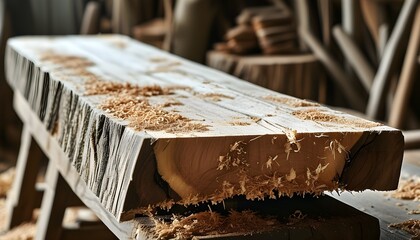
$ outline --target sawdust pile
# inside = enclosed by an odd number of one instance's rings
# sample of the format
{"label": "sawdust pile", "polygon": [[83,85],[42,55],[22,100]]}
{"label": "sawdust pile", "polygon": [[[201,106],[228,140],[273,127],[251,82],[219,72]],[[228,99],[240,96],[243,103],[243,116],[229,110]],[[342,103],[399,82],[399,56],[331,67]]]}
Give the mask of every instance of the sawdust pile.
{"label": "sawdust pile", "polygon": [[310,102],[310,101],[293,98],[286,97],[272,96],[267,96],[263,98],[265,99],[274,102],[283,104],[287,105],[291,107],[311,107],[320,106],[320,104],[314,102]]}
{"label": "sawdust pile", "polygon": [[398,199],[409,200],[420,201],[420,177],[414,176],[406,180],[402,180],[399,187],[398,188],[391,196]]}
{"label": "sawdust pile", "polygon": [[14,228],[3,235],[0,236],[0,240],[30,240],[35,239],[36,229],[36,224],[34,223],[24,223]]}
{"label": "sawdust pile", "polygon": [[308,120],[316,122],[329,123],[334,123],[344,125],[361,128],[370,128],[382,125],[379,123],[373,122],[359,118],[345,118],[341,116],[334,115],[315,108],[310,108],[312,109],[298,110],[292,112],[292,115],[300,119],[304,120]]}
{"label": "sawdust pile", "polygon": [[236,211],[231,211],[226,216],[216,212],[208,211],[188,215],[190,216],[173,216],[170,222],[154,219],[155,227],[151,229],[151,233],[158,239],[190,239],[196,236],[216,235],[233,233],[238,234],[251,234],[271,230],[279,226],[280,224],[276,219],[268,217],[262,217],[251,211],[244,211],[240,212]]}
{"label": "sawdust pile", "polygon": [[130,96],[113,96],[106,100],[100,107],[105,111],[120,119],[129,120],[129,126],[139,131],[144,130],[165,131],[173,133],[193,131],[199,132],[208,130],[206,125],[199,123],[193,123],[190,119],[186,118],[175,112],[169,112],[163,109],[163,106],[154,106],[150,105],[147,99]]}
{"label": "sawdust pile", "polygon": [[94,65],[95,64],[86,58],[73,55],[58,54],[53,52],[48,52],[44,54],[43,54],[40,60],[43,61],[51,63],[56,64],[63,68],[68,68],[72,69],[77,68],[85,68]]}
{"label": "sawdust pile", "polygon": [[94,79],[96,80],[87,81],[85,85],[85,95],[119,95],[140,96],[150,97],[151,96],[165,95],[169,95],[170,91],[159,86],[145,86],[143,87],[129,83],[120,83],[101,80]]}
{"label": "sawdust pile", "polygon": [[206,125],[199,123],[194,123],[189,119],[177,113],[164,110],[163,108],[176,105],[182,105],[182,103],[173,101],[162,105],[154,106],[149,103],[147,97],[166,95],[172,94],[171,90],[157,86],[140,86],[129,83],[120,83],[102,80],[98,78],[92,77],[85,83],[85,95],[107,95],[107,99],[100,105],[100,108],[114,116],[129,122],[128,126],[133,128],[139,131],[144,130],[165,131],[173,133],[196,131],[196,132],[208,130]]}
{"label": "sawdust pile", "polygon": [[409,233],[414,236],[410,239],[416,240],[420,240],[420,220],[411,219],[400,223],[390,224],[389,227],[400,229],[405,231]]}

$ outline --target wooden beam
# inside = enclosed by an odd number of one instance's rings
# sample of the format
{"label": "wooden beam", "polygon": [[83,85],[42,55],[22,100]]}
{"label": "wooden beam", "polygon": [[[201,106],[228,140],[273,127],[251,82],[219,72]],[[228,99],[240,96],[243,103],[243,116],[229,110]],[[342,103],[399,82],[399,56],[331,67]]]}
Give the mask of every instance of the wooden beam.
{"label": "wooden beam", "polygon": [[376,119],[379,117],[381,110],[385,103],[385,98],[390,80],[391,75],[393,72],[394,66],[396,63],[396,57],[397,52],[401,51],[401,39],[404,34],[407,30],[407,26],[411,20],[415,11],[416,7],[418,3],[418,0],[406,0],[401,10],[398,18],[389,40],[386,45],[384,53],[378,69],[373,82],[366,111],[367,116],[371,118]]}
{"label": "wooden beam", "polygon": [[335,26],[333,29],[333,35],[345,57],[353,68],[361,81],[362,84],[366,91],[368,92],[371,88],[374,76],[374,72],[372,67],[355,43],[343,30],[340,26]]}
{"label": "wooden beam", "polygon": [[251,200],[308,193],[319,194],[325,190],[334,190],[341,186],[347,190],[375,189],[380,190],[394,189],[397,185],[403,150],[403,139],[400,131],[382,125],[329,109],[316,103],[302,100],[261,88],[228,75],[188,61],[121,36],[103,36],[89,37],[73,36],[53,38],[35,37],[10,39],[7,54],[7,70],[8,81],[15,91],[15,106],[21,117],[48,156],[84,203],[94,210],[116,235],[127,234],[115,222],[132,220],[138,214],[143,213],[151,207],[170,207],[172,203],[193,204],[203,201],[220,202],[227,198],[242,194]]}
{"label": "wooden beam", "polygon": [[389,124],[397,128],[403,128],[407,113],[410,98],[412,94],[415,79],[416,71],[418,68],[417,57],[419,53],[420,49],[420,4],[417,7],[416,13],[412,27],[411,34],[407,48],[402,70],[393,101],[389,120]]}

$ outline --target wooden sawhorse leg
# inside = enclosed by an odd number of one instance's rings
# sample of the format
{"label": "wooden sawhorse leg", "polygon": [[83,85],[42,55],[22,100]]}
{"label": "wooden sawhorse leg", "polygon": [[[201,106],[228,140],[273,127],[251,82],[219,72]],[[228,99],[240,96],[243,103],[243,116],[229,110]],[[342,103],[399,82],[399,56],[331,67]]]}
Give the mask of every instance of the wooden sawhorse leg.
{"label": "wooden sawhorse leg", "polygon": [[52,240],[73,239],[83,240],[84,239],[92,239],[92,236],[99,239],[116,239],[114,235],[102,224],[95,226],[84,227],[73,229],[67,229],[63,227],[63,218],[67,207],[84,205],[83,204],[73,191],[54,165],[51,161],[46,172],[46,186],[44,195],[41,206],[41,210],[37,225],[37,231],[35,239],[41,240],[46,239]]}
{"label": "wooden sawhorse leg", "polygon": [[21,224],[22,223],[31,221],[33,216],[33,210],[40,206],[38,205],[42,198],[42,191],[38,191],[36,188],[36,180],[39,172],[41,161],[45,156],[35,141],[31,137],[28,127],[24,125],[22,130],[21,143],[16,169],[16,173],[11,192],[10,193],[7,199],[7,208],[8,214],[6,221],[6,229],[10,229]]}

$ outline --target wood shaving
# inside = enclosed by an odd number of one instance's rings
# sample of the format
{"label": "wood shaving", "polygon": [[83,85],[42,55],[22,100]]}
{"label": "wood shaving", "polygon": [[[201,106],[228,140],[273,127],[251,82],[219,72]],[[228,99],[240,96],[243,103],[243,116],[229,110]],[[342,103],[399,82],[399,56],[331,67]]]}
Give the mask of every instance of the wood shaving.
{"label": "wood shaving", "polygon": [[420,209],[415,209],[417,210],[412,210],[408,212],[408,214],[413,215],[415,215],[420,214]]}
{"label": "wood shaving", "polygon": [[271,156],[269,156],[266,162],[266,167],[267,169],[271,169],[272,168],[272,164],[275,163],[278,165],[280,164],[276,161],[278,157],[278,155],[277,155],[273,157]]}
{"label": "wood shaving", "polygon": [[304,220],[307,216],[307,215],[302,213],[300,210],[296,210],[294,213],[289,216],[287,225],[294,225]]}
{"label": "wood shaving", "polygon": [[11,189],[13,181],[15,174],[15,168],[11,167],[13,168],[10,168],[6,171],[0,174],[0,197],[6,197],[7,194],[10,189]]}
{"label": "wood shaving", "polygon": [[397,190],[390,195],[393,197],[399,199],[407,200],[420,201],[420,177],[414,176],[413,176],[406,180],[402,180]]}
{"label": "wood shaving", "polygon": [[244,196],[248,200],[264,200],[265,198],[274,199],[286,196],[291,197],[298,195],[305,196],[303,195],[310,194],[316,196],[321,195],[326,191],[338,191],[339,187],[339,183],[334,181],[327,185],[319,182],[318,177],[327,167],[329,165],[320,165],[313,169],[308,169],[309,174],[297,174],[294,169],[287,174],[281,175],[276,172],[264,175],[250,176],[244,168],[240,169],[237,174],[238,182],[234,183],[223,181],[218,189],[212,194],[206,196],[198,195],[191,196],[180,201],[172,202],[169,205],[165,202],[152,205],[147,208],[140,208],[135,210],[136,213],[148,215],[154,209],[164,209],[168,210],[175,204],[187,206],[190,205],[197,205],[201,203],[206,203],[217,204],[222,202],[226,199],[236,196]]}
{"label": "wood shaving", "polygon": [[242,141],[238,141],[230,145],[230,148],[228,152],[224,155],[219,156],[218,161],[218,165],[217,170],[224,170],[224,169],[228,170],[234,167],[247,166],[246,157],[247,152],[245,151],[246,143]]}
{"label": "wood shaving", "polygon": [[251,123],[242,121],[233,121],[229,122],[230,125],[235,126],[247,126],[251,125]]}
{"label": "wood shaving", "polygon": [[[302,140],[303,139],[297,140],[296,138],[296,134],[297,134],[296,130],[286,130],[284,131],[288,140],[284,145],[285,151],[286,155],[287,153],[286,159],[288,160],[291,152],[293,149],[293,152],[299,152],[301,148],[301,144],[298,142]],[[292,147],[295,146],[295,149]]]}
{"label": "wood shaving", "polygon": [[420,240],[420,220],[412,219],[399,223],[390,224],[389,227],[390,227],[406,231],[407,232],[412,235],[413,235],[411,239]]}
{"label": "wood shaving", "polygon": [[195,236],[217,235],[233,233],[238,234],[250,234],[268,231],[270,231],[281,225],[276,219],[269,217],[263,217],[252,211],[244,211],[240,212],[231,210],[227,215],[223,215],[217,212],[208,211],[192,214],[188,216],[178,216],[174,215],[169,221],[153,218],[155,225],[150,231],[151,235],[158,239],[191,239]]}
{"label": "wood shaving", "polygon": [[218,102],[218,101],[222,101],[222,99],[234,99],[234,97],[228,96],[223,94],[217,93],[209,93],[200,95],[198,95],[202,98],[207,99]]}
{"label": "wood shaving", "polygon": [[345,118],[341,116],[334,115],[325,111],[315,108],[309,109],[292,111],[292,115],[300,119],[305,120],[324,123],[332,123],[350,126],[360,128],[369,128],[376,127],[382,125],[381,123],[373,122],[359,118],[355,118],[351,119],[349,118]]}
{"label": "wood shaving", "polygon": [[338,154],[345,154],[346,156],[346,160],[348,157],[348,151],[346,149],[338,140],[334,139],[329,142],[328,146],[325,147],[325,149],[331,151],[333,156],[334,161],[336,158],[336,154],[338,151]]}
{"label": "wood shaving", "polygon": [[264,97],[264,99],[277,103],[279,103],[284,104],[291,107],[309,107],[320,106],[320,104],[314,102],[310,102],[310,101],[293,98],[288,97],[284,97],[274,96],[271,95],[269,96]]}

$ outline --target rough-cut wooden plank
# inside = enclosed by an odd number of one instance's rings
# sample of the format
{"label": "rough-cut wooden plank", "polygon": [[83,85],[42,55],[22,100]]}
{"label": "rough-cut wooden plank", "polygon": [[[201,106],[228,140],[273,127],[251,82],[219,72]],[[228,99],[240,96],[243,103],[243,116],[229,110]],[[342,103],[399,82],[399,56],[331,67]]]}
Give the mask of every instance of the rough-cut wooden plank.
{"label": "rough-cut wooden plank", "polygon": [[100,209],[105,209],[119,220],[129,220],[149,206],[169,206],[173,203],[194,203],[206,200],[217,202],[229,197],[242,194],[251,199],[297,194],[314,193],[340,188],[351,190],[374,189],[386,190],[396,188],[402,156],[403,139],[400,131],[326,108],[318,104],[294,98],[264,89],[214,70],[195,64],[120,36],[74,37],[53,38],[37,37],[25,37],[9,40],[7,52],[7,78],[15,92],[20,92],[50,134],[39,136],[47,153],[50,145],[58,146],[69,161],[60,163],[59,169],[63,176],[71,169],[72,173],[64,178],[70,182],[76,171],[83,183],[101,204]]}

